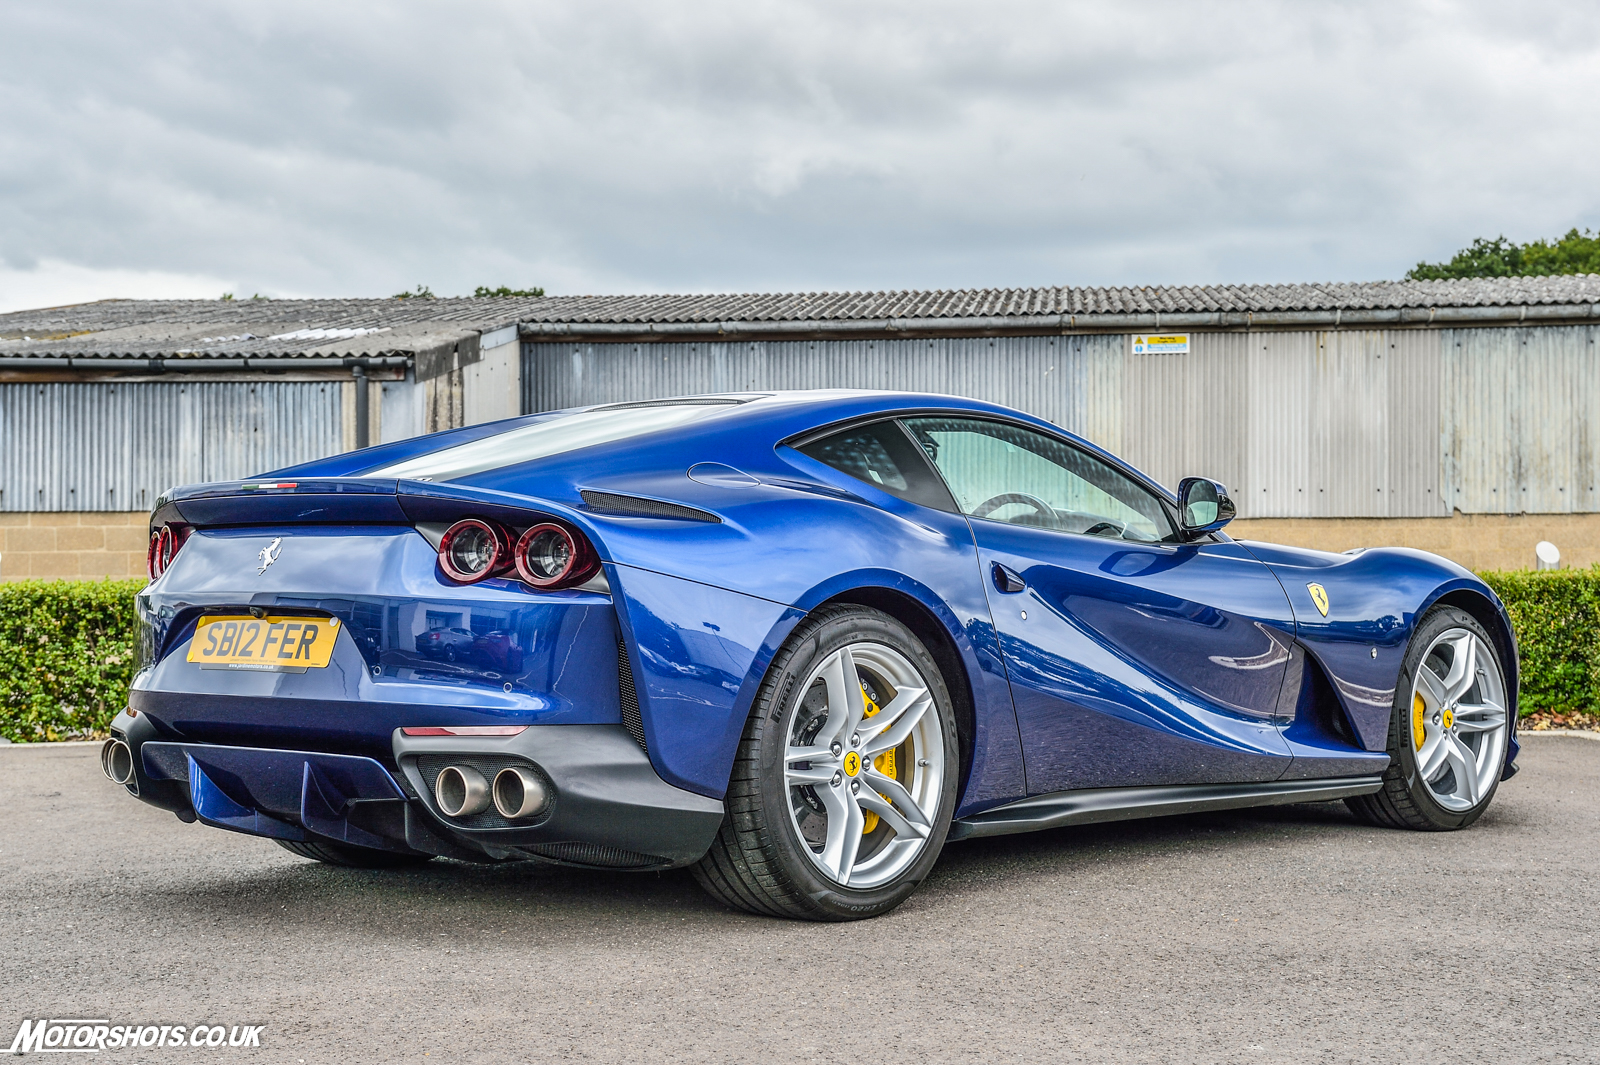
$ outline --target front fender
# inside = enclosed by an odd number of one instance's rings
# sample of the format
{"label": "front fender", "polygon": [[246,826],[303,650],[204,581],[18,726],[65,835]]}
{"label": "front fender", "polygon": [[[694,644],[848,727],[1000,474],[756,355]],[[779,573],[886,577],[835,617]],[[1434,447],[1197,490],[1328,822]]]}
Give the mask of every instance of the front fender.
{"label": "front fender", "polygon": [[[1464,607],[1481,621],[1499,646],[1509,672],[1507,689],[1515,692],[1517,671],[1515,645],[1504,608],[1491,589],[1469,571],[1440,556],[1405,548],[1382,548],[1339,554],[1253,542],[1242,544],[1276,574],[1288,595],[1295,617],[1298,639],[1328,675],[1343,708],[1366,750],[1385,749],[1395,692],[1407,645],[1418,621],[1434,605],[1441,602]],[[1310,586],[1322,586],[1328,611],[1324,617]]]}

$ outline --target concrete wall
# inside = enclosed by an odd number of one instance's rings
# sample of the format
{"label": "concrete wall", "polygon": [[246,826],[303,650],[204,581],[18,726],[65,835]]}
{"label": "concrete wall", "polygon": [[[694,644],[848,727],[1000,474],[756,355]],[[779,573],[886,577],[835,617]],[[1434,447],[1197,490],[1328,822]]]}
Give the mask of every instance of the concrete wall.
{"label": "concrete wall", "polygon": [[39,579],[82,579],[140,577],[145,576],[148,512],[0,513],[0,580]]}

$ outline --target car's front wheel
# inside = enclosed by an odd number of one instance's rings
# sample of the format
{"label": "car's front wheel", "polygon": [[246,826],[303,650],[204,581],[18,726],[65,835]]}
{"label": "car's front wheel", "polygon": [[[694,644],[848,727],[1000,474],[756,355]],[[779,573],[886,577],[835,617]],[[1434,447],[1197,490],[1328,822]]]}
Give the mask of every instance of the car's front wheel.
{"label": "car's front wheel", "polygon": [[1441,606],[1429,611],[1415,629],[1404,660],[1394,702],[1388,740],[1391,761],[1379,793],[1346,800],[1357,816],[1372,824],[1434,831],[1464,828],[1477,820],[1489,805],[1504,770],[1511,725],[1505,672],[1488,634],[1474,618],[1455,607]]}
{"label": "car's front wheel", "polygon": [[708,854],[693,869],[698,882],[725,904],[756,913],[814,920],[849,920],[875,916],[898,906],[918,887],[939,857],[954,809],[960,757],[951,698],[932,655],[903,624],[878,611],[854,605],[819,609],[800,626],[773,661],[746,726],[730,782],[724,823]]}

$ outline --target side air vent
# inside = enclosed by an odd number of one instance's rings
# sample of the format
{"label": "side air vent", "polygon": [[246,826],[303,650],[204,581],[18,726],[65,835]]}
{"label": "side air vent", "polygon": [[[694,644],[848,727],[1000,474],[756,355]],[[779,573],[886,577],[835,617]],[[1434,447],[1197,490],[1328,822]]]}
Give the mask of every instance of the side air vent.
{"label": "side air vent", "polygon": [[625,642],[619,640],[618,645],[619,692],[622,720],[625,728],[642,749],[648,750],[637,693]]}
{"label": "side air vent", "polygon": [[723,520],[717,515],[688,506],[640,497],[582,489],[581,495],[585,503],[595,510],[625,515],[709,523],[719,523]]}

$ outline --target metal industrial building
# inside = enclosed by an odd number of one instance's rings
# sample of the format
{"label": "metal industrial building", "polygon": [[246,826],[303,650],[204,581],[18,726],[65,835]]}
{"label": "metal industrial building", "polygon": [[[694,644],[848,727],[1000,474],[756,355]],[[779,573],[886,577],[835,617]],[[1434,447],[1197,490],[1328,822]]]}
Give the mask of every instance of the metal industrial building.
{"label": "metal industrial building", "polygon": [[1569,565],[1600,561],[1600,434],[1592,430],[1600,411],[1600,276],[1589,276],[1319,285],[1040,289],[828,294],[300,301],[117,301],[0,315],[0,529],[0,577],[121,575],[142,566],[144,510],[170,484],[248,475],[348,448],[527,412],[696,392],[810,387],[885,388],[961,394],[1021,407],[1112,449],[1168,485],[1193,472],[1228,482],[1240,505],[1239,534],[1336,549],[1384,542],[1433,549],[1479,569],[1531,566],[1537,540],[1555,541]]}

